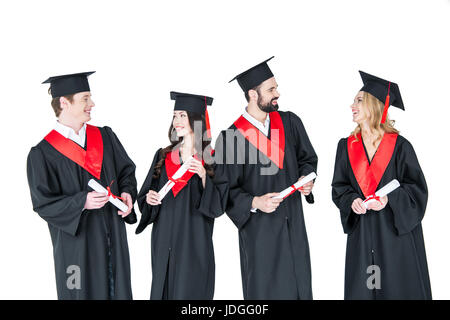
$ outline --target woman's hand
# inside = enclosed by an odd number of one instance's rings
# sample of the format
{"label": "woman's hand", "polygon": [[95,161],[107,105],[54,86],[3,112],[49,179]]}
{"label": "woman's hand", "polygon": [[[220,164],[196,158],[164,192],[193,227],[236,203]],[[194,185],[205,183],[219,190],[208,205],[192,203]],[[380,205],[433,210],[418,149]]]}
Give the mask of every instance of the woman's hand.
{"label": "woman's hand", "polygon": [[154,206],[162,204],[159,198],[159,194],[155,191],[153,190],[151,190],[147,193],[146,198],[146,202],[150,205]]}
{"label": "woman's hand", "polygon": [[381,197],[379,201],[374,201],[368,204],[368,209],[371,210],[379,211],[385,208],[385,207],[388,202],[388,197],[386,196],[382,197]]}
{"label": "woman's hand", "polygon": [[188,171],[191,172],[195,173],[203,180],[206,175],[206,171],[201,162],[198,160],[194,158],[192,160],[191,158],[190,165]]}
{"label": "woman's hand", "polygon": [[365,207],[361,198],[358,198],[354,200],[351,206],[351,209],[357,214],[365,214],[367,210]]}

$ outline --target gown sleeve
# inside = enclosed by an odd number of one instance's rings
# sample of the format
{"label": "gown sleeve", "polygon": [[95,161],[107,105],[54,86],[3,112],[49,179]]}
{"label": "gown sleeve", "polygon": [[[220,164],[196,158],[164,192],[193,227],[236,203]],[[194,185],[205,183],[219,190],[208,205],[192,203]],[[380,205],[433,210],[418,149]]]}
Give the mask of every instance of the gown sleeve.
{"label": "gown sleeve", "polygon": [[226,143],[226,135],[224,131],[218,137],[215,148],[216,152],[215,158],[216,162],[214,183],[222,188],[221,194],[225,197],[222,201],[226,207],[226,213],[235,225],[240,229],[243,227],[250,218],[252,214],[251,207],[254,196],[244,190],[241,186],[243,183],[244,178],[243,171],[243,164],[238,164],[237,161],[232,161],[231,165],[227,163],[227,154],[233,153],[234,157],[237,157],[236,143]]}
{"label": "gown sleeve", "polygon": [[138,226],[136,230],[136,234],[141,233],[147,226],[155,221],[159,213],[161,205],[152,206],[146,202],[146,196],[149,190],[157,191],[159,179],[154,179],[153,176],[156,165],[160,159],[160,154],[161,148],[155,154],[153,161],[149,170],[146,178],[137,196],[137,202],[140,210],[142,214],[141,219]]}
{"label": "gown sleeve", "polygon": [[345,233],[349,234],[353,231],[359,220],[359,215],[358,215],[352,211],[351,206],[354,200],[361,197],[353,188],[350,181],[349,174],[351,169],[348,164],[347,147],[346,139],[341,139],[338,144],[335,163],[334,174],[332,184],[332,199],[333,201],[340,211],[342,225]]}
{"label": "gown sleeve", "polygon": [[317,168],[318,158],[310,141],[306,131],[300,118],[296,114],[289,112],[290,119],[292,131],[294,136],[293,138],[297,141],[296,146],[296,153],[298,165],[298,171],[299,177],[304,176],[312,172],[316,172]]}
{"label": "gown sleeve", "polygon": [[51,225],[73,236],[76,235],[80,220],[86,200],[87,195],[87,191],[81,191],[72,195],[63,195],[60,188],[60,182],[56,173],[51,171],[47,164],[42,152],[38,147],[33,147],[29,153],[27,161],[27,174],[33,207],[33,209],[41,217]]}
{"label": "gown sleeve", "polygon": [[[114,132],[109,127],[105,127],[106,131],[110,137],[112,143],[114,154],[114,158],[116,166],[117,172],[117,181],[120,194],[123,192],[130,194],[132,198],[133,204],[136,199],[137,193],[137,182],[135,176],[135,171],[136,167],[132,160],[130,159],[121,143]],[[129,215],[124,218],[124,221],[130,224],[136,223],[137,219],[134,208],[134,205]]]}
{"label": "gown sleeve", "polygon": [[203,214],[208,217],[212,218],[216,218],[222,215],[225,211],[226,199],[228,195],[228,189],[226,183],[222,184],[214,183],[213,177],[211,177],[206,173],[205,184],[204,188],[201,179],[198,179],[199,189],[201,196],[197,209]]}
{"label": "gown sleeve", "polygon": [[426,182],[413,147],[405,138],[399,149],[395,160],[397,179],[401,186],[388,195],[388,206],[393,210],[394,226],[397,231],[398,235],[409,233],[420,223],[424,216],[427,203],[428,193]]}

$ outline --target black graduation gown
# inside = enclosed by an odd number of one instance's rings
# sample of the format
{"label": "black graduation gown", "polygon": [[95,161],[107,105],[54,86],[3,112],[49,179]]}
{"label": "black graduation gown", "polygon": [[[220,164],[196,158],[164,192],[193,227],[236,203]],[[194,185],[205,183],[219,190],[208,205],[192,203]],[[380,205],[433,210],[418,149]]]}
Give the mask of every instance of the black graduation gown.
{"label": "black graduation gown", "polygon": [[[421,221],[425,213],[428,195],[426,182],[412,145],[403,136],[398,136],[392,157],[378,185],[377,190],[394,179],[400,181],[400,187],[388,195],[388,203],[385,208],[379,211],[368,210],[366,214],[358,215],[351,210],[351,205],[354,199],[364,197],[350,165],[347,147],[347,138],[341,139],[338,145],[332,187],[332,197],[335,204],[339,208],[344,232],[348,234],[347,243],[345,278],[345,299],[431,299],[431,289],[428,271]],[[372,265],[379,266],[380,270],[381,289],[368,290],[367,281],[373,272],[367,273],[367,268]]]}
{"label": "black graduation gown", "polygon": [[[88,192],[92,191],[87,183],[92,177],[105,187],[115,180],[111,187],[112,194],[119,195],[123,192],[128,192],[134,200],[137,194],[134,164],[125,151],[117,137],[109,127],[100,128],[103,144],[103,159],[100,180],[96,179],[89,173],[74,162],[60,153],[45,139],[30,150],[27,162],[27,172],[33,208],[48,224],[53,245],[58,299],[132,299],[129,252],[125,225],[123,220],[117,213],[118,209],[108,202],[103,208],[95,210],[83,210]],[[73,274],[70,266],[79,266],[81,289],[68,289],[67,282]],[[134,214],[134,208],[130,215]]]}
{"label": "black graduation gown", "polygon": [[[261,175],[261,169],[275,166],[268,157],[246,139],[242,147],[237,143],[226,143],[227,136],[225,131],[222,131],[216,143],[216,174],[214,180],[219,189],[228,186],[228,201],[226,209],[227,214],[239,230],[240,257],[244,299],[312,299],[310,255],[300,192],[295,192],[283,201],[275,212],[269,214],[259,211],[252,213],[251,208],[253,197],[272,192],[279,192],[296,182],[300,177],[316,171],[318,159],[299,117],[293,113],[279,111],[284,128],[285,135],[284,166],[273,175]],[[242,142],[243,137],[234,124],[229,127]],[[253,161],[249,155],[249,149],[253,155],[257,153],[257,161]],[[227,156],[232,158],[231,164],[226,163]],[[273,127],[273,120],[269,126]]]}
{"label": "black graduation gown", "polygon": [[146,195],[149,190],[159,191],[168,182],[168,177],[164,163],[161,169],[161,173],[158,179],[153,178],[154,169],[160,158],[160,149],[156,153],[145,181],[139,192],[137,200],[142,216],[136,232],[139,235],[149,224],[153,223],[151,238],[152,282],[150,299],[155,300],[167,299],[172,300],[203,300],[212,299],[214,294],[215,274],[215,266],[212,236],[214,223],[214,219],[223,213],[221,202],[222,198],[207,174],[204,189],[201,180],[195,173],[188,181],[187,185],[174,197],[172,190],[163,198],[161,205],[151,206],[146,201]]}

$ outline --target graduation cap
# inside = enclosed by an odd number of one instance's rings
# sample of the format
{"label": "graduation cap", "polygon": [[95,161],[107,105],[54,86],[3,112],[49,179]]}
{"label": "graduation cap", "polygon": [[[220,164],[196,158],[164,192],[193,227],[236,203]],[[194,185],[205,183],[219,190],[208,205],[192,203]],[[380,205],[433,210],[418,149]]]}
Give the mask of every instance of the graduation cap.
{"label": "graduation cap", "polygon": [[79,92],[90,91],[90,89],[87,77],[96,71],[86,72],[73,74],[63,75],[51,77],[44,81],[43,84],[50,83],[51,94],[53,98],[58,97],[74,94]]}
{"label": "graduation cap", "polygon": [[212,97],[207,97],[207,96],[191,94],[187,93],[183,93],[171,91],[170,96],[171,100],[175,100],[174,110],[182,110],[201,114],[205,114],[205,119],[208,138],[211,138],[210,126],[209,117],[207,109],[207,105],[212,105],[213,99]]}
{"label": "graduation cap", "polygon": [[389,106],[391,105],[400,109],[405,110],[399,88],[397,84],[377,77],[369,74],[359,70],[361,77],[364,84],[360,91],[368,92],[374,96],[379,100],[385,103],[385,105],[382,118],[381,123],[385,123]]}
{"label": "graduation cap", "polygon": [[273,56],[268,59],[238,75],[228,82],[236,80],[244,92],[246,92],[251,89],[252,89],[260,84],[264,81],[274,76],[267,64],[268,61],[275,57]]}

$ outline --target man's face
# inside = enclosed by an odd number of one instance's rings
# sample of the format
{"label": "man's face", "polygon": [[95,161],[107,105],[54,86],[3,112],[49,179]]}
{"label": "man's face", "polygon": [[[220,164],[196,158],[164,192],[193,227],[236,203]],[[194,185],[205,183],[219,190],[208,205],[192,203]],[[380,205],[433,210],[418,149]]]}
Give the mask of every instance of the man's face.
{"label": "man's face", "polygon": [[272,77],[262,82],[257,91],[258,93],[258,97],[257,104],[260,109],[264,112],[268,113],[273,111],[277,111],[279,107],[277,99],[281,96],[277,90],[278,85],[274,77]]}
{"label": "man's face", "polygon": [[73,120],[81,123],[85,123],[91,120],[91,116],[90,114],[92,109],[95,105],[91,98],[91,93],[88,91],[84,92],[76,93],[73,97],[72,103],[65,99],[64,100],[65,102],[63,107],[63,111]]}

